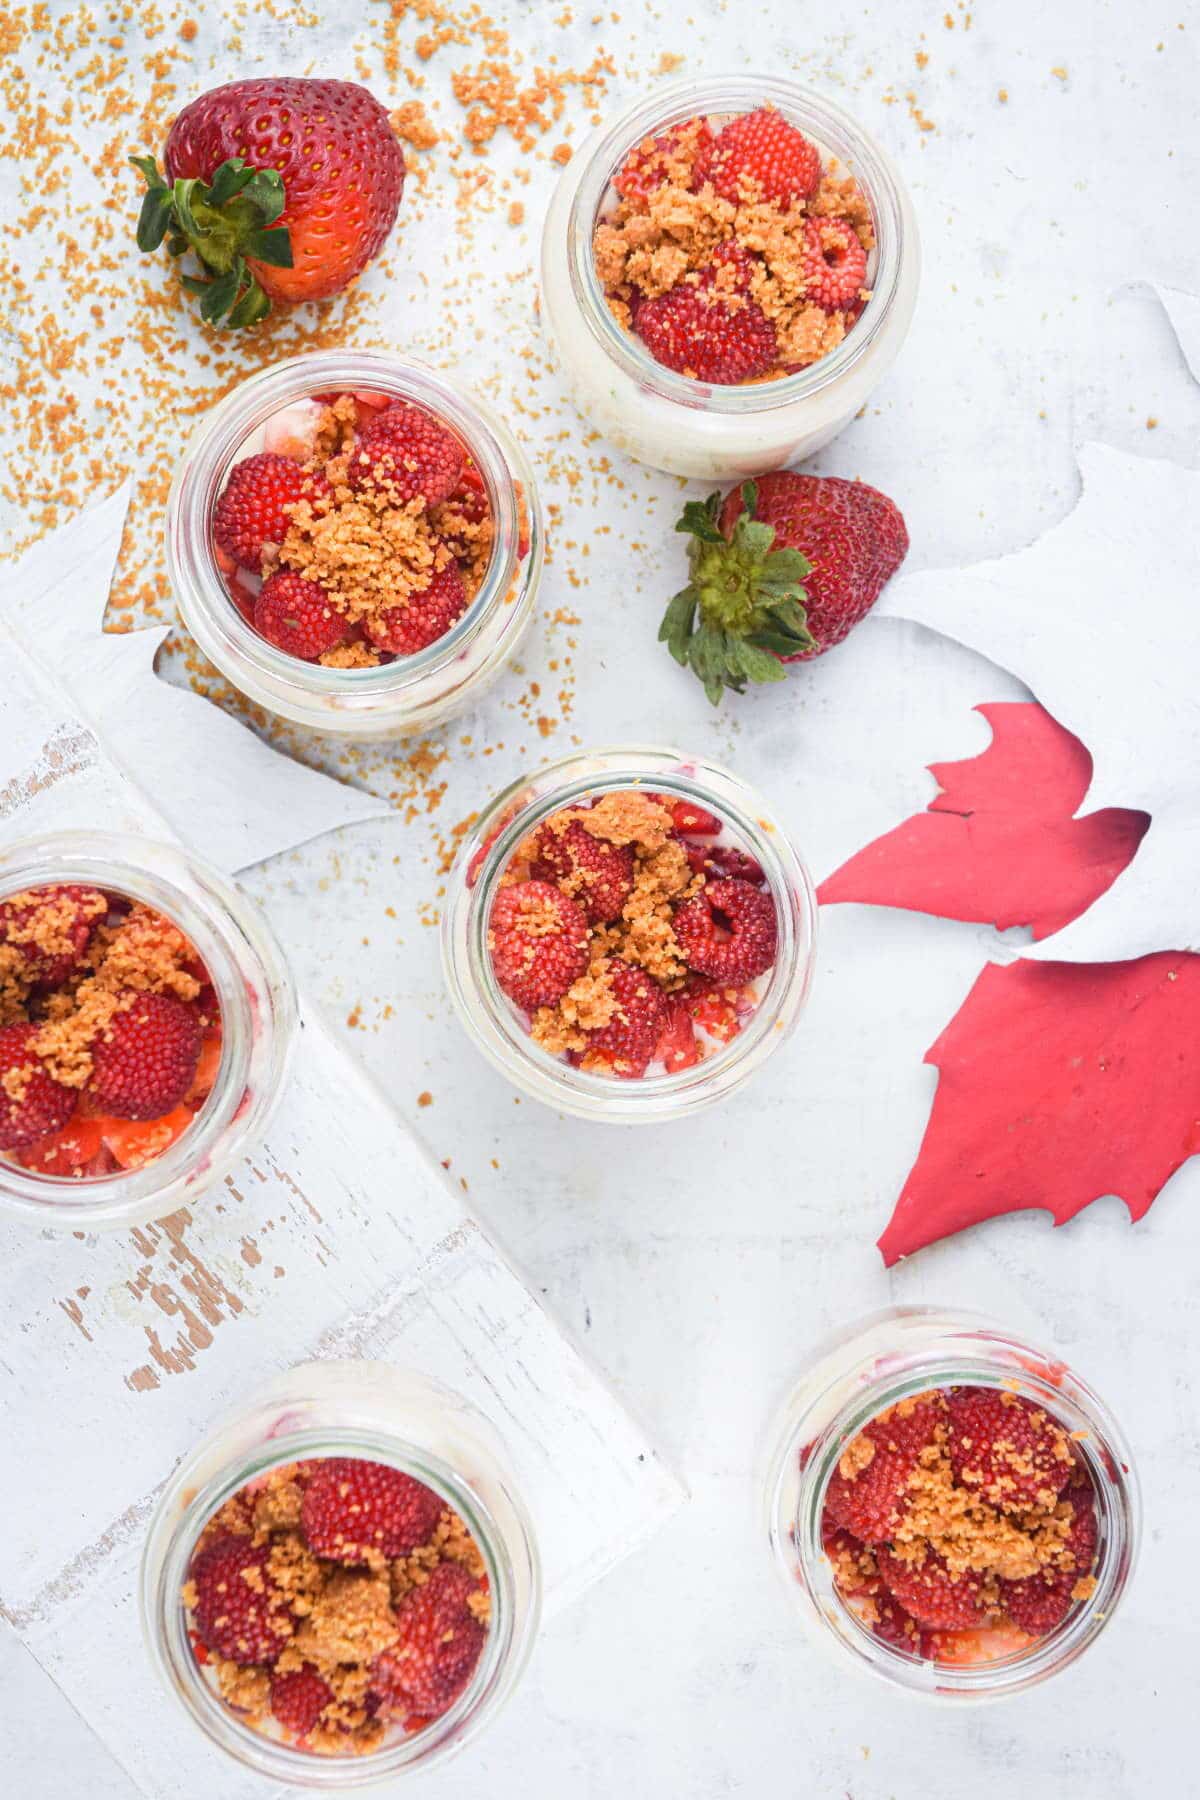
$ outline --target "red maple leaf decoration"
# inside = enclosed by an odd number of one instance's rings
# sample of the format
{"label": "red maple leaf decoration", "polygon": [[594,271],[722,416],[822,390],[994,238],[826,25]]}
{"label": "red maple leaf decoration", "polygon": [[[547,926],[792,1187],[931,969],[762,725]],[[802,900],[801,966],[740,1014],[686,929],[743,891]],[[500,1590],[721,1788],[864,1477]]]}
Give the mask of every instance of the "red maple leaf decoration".
{"label": "red maple leaf decoration", "polygon": [[978,706],[992,731],[992,744],[976,758],[929,766],[941,790],[928,808],[861,850],[821,885],[817,895],[821,903],[856,902],[902,908],[970,922],[1031,926],[1035,939],[1052,934],[1083,913],[1129,864],[1150,822],[1146,812],[1111,807],[1077,818],[1092,778],[1092,757],[1084,745],[1035,702],[1008,702]]}
{"label": "red maple leaf decoration", "polygon": [[1098,1197],[1120,1196],[1135,1221],[1144,1215],[1167,1180],[1200,1146],[1200,955],[1160,953],[1120,964],[1017,963],[985,967],[964,1003],[924,1058],[940,1070],[937,1091],[920,1151],[878,1247],[888,1265],[938,1239],[1005,1212],[1042,1207],[1061,1225]]}
{"label": "red maple leaf decoration", "polygon": [[[1134,1221],[1143,1216],[1176,1168],[1200,1150],[1200,957],[1180,951],[1103,964],[1021,961],[987,967],[924,1060],[939,1069],[938,1086],[922,1145],[879,1246],[887,1265],[939,1239],[1004,1212],[1044,1208],[1059,1225],[1105,1194],[1121,1197]],[[1029,927],[1043,938],[1082,914],[1130,862],[1150,822],[1146,813],[1114,807],[1076,818],[1090,783],[1093,760],[1084,745],[1034,702],[980,706],[993,731],[992,745],[978,758],[931,767],[942,791],[929,808],[859,852],[817,890],[823,903],[854,901],[902,907],[956,919]]]}

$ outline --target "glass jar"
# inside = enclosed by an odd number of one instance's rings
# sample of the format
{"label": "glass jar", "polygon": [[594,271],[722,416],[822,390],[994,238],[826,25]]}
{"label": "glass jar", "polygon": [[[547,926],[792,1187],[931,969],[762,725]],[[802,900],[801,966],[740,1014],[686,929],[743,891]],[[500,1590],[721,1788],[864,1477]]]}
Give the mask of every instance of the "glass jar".
{"label": "glass jar", "polygon": [[[157,1675],[211,1742],[243,1764],[288,1785],[315,1790],[345,1790],[424,1770],[475,1737],[511,1694],[531,1653],[540,1612],[540,1569],[530,1521],[512,1481],[502,1443],[491,1424],[469,1402],[422,1374],[374,1362],[308,1362],[286,1372],[253,1402],[216,1426],[170,1476],[150,1522],[141,1566],[140,1603],[145,1640]],[[424,1729],[360,1756],[320,1756],[262,1735],[231,1711],[193,1654],[181,1592],[198,1536],[211,1516],[248,1481],[294,1461],[329,1456],[363,1458],[398,1468],[434,1490],[463,1519],[485,1561],[491,1601],[489,1629],[475,1673],[457,1702]]]}
{"label": "glass jar", "polygon": [[[625,747],[569,756],[517,781],[496,797],[464,839],[451,874],[442,919],[443,962],[452,1000],[472,1039],[501,1073],[537,1100],[578,1116],[613,1123],[658,1122],[695,1113],[739,1088],[784,1040],[798,1021],[811,981],[815,953],[816,901],[808,872],[783,830],[757,794],[733,774],[702,759],[665,747]],[[715,1054],[680,1072],[627,1079],[589,1072],[554,1057],[530,1038],[521,1017],[495,980],[487,940],[490,913],[499,882],[518,844],[554,812],[614,790],[638,788],[697,804],[720,818],[740,847],[760,862],[776,909],[777,953],[754,1011],[736,1037]]]}
{"label": "glass jar", "polygon": [[[183,621],[205,656],[248,698],[296,724],[359,740],[423,731],[475,700],[514,651],[530,619],[543,564],[544,534],[532,469],[514,438],[483,404],[442,373],[397,355],[360,351],[321,351],[286,360],[251,376],[211,409],[197,426],[180,463],[167,505],[166,540],[168,572]],[[412,401],[442,418],[468,449],[484,481],[496,532],[491,561],[481,586],[463,615],[443,637],[420,651],[375,668],[333,668],[295,658],[263,639],[232,604],[214,554],[212,515],[233,463],[279,409],[316,394],[357,389]]]}
{"label": "glass jar", "polygon": [[[1111,1618],[1134,1568],[1140,1535],[1140,1499],[1129,1447],[1105,1405],[1069,1366],[978,1315],[920,1307],[896,1307],[861,1320],[826,1342],[797,1384],[776,1419],[765,1482],[765,1525],[774,1556],[813,1636],[837,1653],[844,1666],[868,1671],[906,1692],[935,1699],[979,1700],[1003,1697],[1034,1685],[1067,1667],[1090,1646]],[[1073,1436],[1094,1490],[1098,1535],[1095,1592],[1074,1605],[1060,1624],[1026,1648],[984,1663],[951,1665],[909,1655],[874,1636],[835,1591],[832,1566],[821,1545],[825,1491],[845,1447],[876,1414],[908,1396],[950,1385],[1001,1387],[1042,1407]]]}
{"label": "glass jar", "polygon": [[78,883],[117,892],[156,910],[178,926],[194,946],[207,969],[222,1012],[222,1051],[212,1090],[190,1126],[160,1156],[142,1167],[85,1179],[35,1173],[0,1159],[0,1210],[42,1228],[70,1230],[123,1227],[166,1214],[216,1184],[265,1132],[284,1090],[297,1025],[296,994],[282,950],[258,908],[217,870],[178,846],[117,833],[63,832],[22,843],[0,856],[0,897],[45,885]]}
{"label": "glass jar", "polygon": [[[541,260],[543,312],[553,348],[588,422],[628,455],[659,469],[692,478],[721,479],[758,474],[809,457],[849,423],[887,372],[906,337],[916,299],[920,258],[916,222],[906,190],[881,147],[836,104],[796,84],[767,75],[689,78],[657,89],[584,141],[560,177],[545,220]],[[591,241],[614,174],[635,145],[697,115],[738,114],[771,104],[859,183],[871,206],[877,242],[867,267],[872,297],[840,345],[819,361],[786,378],[731,386],[706,384],[664,367],[612,316],[596,273]]]}

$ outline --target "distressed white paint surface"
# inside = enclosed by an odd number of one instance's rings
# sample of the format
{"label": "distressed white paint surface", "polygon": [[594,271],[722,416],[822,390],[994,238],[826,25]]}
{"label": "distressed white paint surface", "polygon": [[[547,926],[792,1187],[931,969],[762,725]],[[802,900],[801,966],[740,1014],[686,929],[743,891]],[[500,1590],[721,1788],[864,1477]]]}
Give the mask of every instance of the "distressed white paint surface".
{"label": "distressed white paint surface", "polygon": [[[1110,1200],[1055,1234],[1036,1216],[997,1220],[886,1275],[872,1247],[918,1144],[934,1080],[919,1058],[962,999],[986,956],[990,935],[972,926],[840,907],[825,917],[813,1003],[798,1035],[752,1087],[708,1118],[646,1134],[582,1126],[526,1104],[470,1050],[446,1008],[435,942],[421,915],[438,882],[430,826],[462,818],[527,763],[571,744],[660,734],[729,762],[770,794],[819,874],[932,796],[924,763],[978,753],[987,737],[971,706],[1024,693],[981,658],[894,620],[863,627],[834,657],[717,716],[651,641],[663,601],[679,582],[678,486],[594,445],[542,360],[533,296],[538,223],[555,169],[498,141],[486,167],[496,176],[526,161],[525,227],[505,227],[502,202],[457,245],[462,267],[443,270],[455,192],[447,159],[435,159],[431,201],[409,207],[385,293],[392,341],[458,367],[496,399],[529,444],[546,500],[562,509],[543,604],[575,613],[575,714],[546,747],[518,702],[532,677],[553,697],[562,681],[563,630],[535,628],[516,674],[433,742],[453,749],[439,813],[360,826],[254,872],[249,883],[287,936],[310,994],[413,1123],[470,1183],[472,1199],[650,1425],[694,1497],[646,1549],[549,1625],[520,1695],[476,1751],[414,1790],[435,1800],[661,1799],[950,1800],[1019,1793],[1023,1800],[1189,1800],[1198,1790],[1192,1720],[1200,1638],[1179,1555],[1199,1515],[1200,1165],[1184,1168],[1135,1232]],[[1200,21],[1193,0],[1147,7],[1082,0],[975,0],[969,32],[957,1],[895,0],[824,10],[780,0],[626,12],[615,32],[604,9],[534,5],[492,5],[530,61],[584,65],[596,38],[618,48],[618,95],[631,94],[665,50],[685,55],[685,72],[747,65],[794,71],[857,111],[906,170],[921,223],[926,271],[912,335],[885,387],[815,467],[876,482],[904,507],[916,570],[976,562],[1023,546],[1068,512],[1078,492],[1074,447],[1087,439],[1196,466],[1200,407],[1173,329],[1140,277],[1194,290],[1200,160],[1193,130]],[[979,1306],[1060,1348],[1103,1390],[1130,1430],[1146,1491],[1148,1531],[1140,1572],[1119,1623],[1087,1660],[1055,1685],[999,1709],[930,1711],[846,1680],[799,1636],[758,1535],[754,1454],[771,1405],[826,1327],[893,1299]],[[40,1800],[82,1787],[92,1800],[134,1800],[131,1786],[15,1645],[0,1639],[0,1675],[17,1735],[0,1720],[14,1792]],[[349,72],[360,13],[333,10],[295,46],[280,23],[200,14],[222,80],[262,49],[286,72],[317,43],[321,69]],[[177,1800],[212,1800],[208,1773],[189,1756],[176,1769]],[[455,123],[444,70],[475,49],[435,57],[424,93]],[[358,777],[390,793],[389,768],[363,760]],[[937,129],[923,134],[908,111],[909,91]],[[236,30],[244,50],[219,61],[221,40]],[[494,754],[470,758],[458,744],[468,734]]]}
{"label": "distressed white paint surface", "polygon": [[[381,1358],[427,1371],[475,1400],[503,1436],[539,1539],[550,1615],[648,1537],[683,1497],[641,1433],[468,1213],[448,1177],[314,1015],[306,1014],[289,1089],[270,1134],[215,1193],[165,1219],[123,1234],[63,1237],[0,1224],[0,1296],[6,1380],[0,1402],[0,1442],[20,1452],[9,1467],[0,1540],[0,1598],[10,1623],[146,1795],[168,1800],[182,1760],[211,1765],[210,1781],[228,1800],[262,1791],[259,1779],[230,1772],[158,1689],[142,1651],[135,1599],[140,1546],[155,1491],[200,1434],[276,1371],[312,1356]],[[152,812],[1,620],[0,652],[7,674],[0,705],[5,796],[0,845],[64,825],[164,831]]]}

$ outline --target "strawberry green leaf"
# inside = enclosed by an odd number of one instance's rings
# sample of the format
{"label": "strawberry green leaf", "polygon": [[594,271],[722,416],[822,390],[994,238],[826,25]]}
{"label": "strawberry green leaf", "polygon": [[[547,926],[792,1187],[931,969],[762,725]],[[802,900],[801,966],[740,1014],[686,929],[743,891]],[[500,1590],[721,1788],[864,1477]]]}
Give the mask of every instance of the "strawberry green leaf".
{"label": "strawberry green leaf", "polygon": [[199,297],[201,317],[211,325],[222,321],[238,329],[258,322],[270,310],[270,299],[246,266],[247,259],[275,268],[292,268],[292,247],[287,227],[277,224],[286,206],[285,184],[277,169],[256,169],[237,156],[221,163],[208,184],[194,178],[178,178],[168,186],[152,157],[131,157],[147,185],[138,222],[137,241],[142,251],[154,251],[166,240],[169,253],[176,259],[191,251],[207,276],[182,275],[185,289]]}
{"label": "strawberry green leaf", "polygon": [[242,268],[238,263],[233,268],[209,282],[201,296],[200,310],[201,316],[206,322],[213,323],[230,311],[236,301],[241,283]]}
{"label": "strawberry green leaf", "polygon": [[688,644],[692,633],[697,601],[695,591],[689,586],[673,597],[666,610],[659,631],[659,641],[666,642],[674,659],[684,667],[688,663]]}
{"label": "strawberry green leaf", "polygon": [[244,328],[257,323],[270,312],[270,300],[257,281],[251,279],[242,297],[229,313],[228,324],[234,328]]}
{"label": "strawberry green leaf", "polygon": [[[676,661],[694,671],[714,705],[725,687],[741,694],[747,683],[772,684],[784,678],[780,657],[801,655],[817,647],[807,627],[803,581],[811,566],[796,549],[774,549],[775,529],[742,510],[728,538],[720,529],[721,496],[717,492],[704,501],[687,502],[675,528],[689,535],[690,582],[667,606],[658,634]],[[758,498],[755,483],[743,483],[742,494],[752,507]]]}
{"label": "strawberry green leaf", "polygon": [[221,164],[214,175],[208,190],[207,201],[211,206],[222,207],[256,178],[256,171],[245,164],[241,158],[232,158]]}
{"label": "strawberry green leaf", "polygon": [[720,543],[724,541],[717,523],[720,505],[720,494],[715,492],[706,502],[692,501],[687,503],[675,527],[677,532],[689,533],[708,543]]}
{"label": "strawberry green leaf", "polygon": [[157,249],[165,237],[173,215],[170,191],[164,186],[148,188],[142,202],[136,232],[138,247],[144,252],[151,252]]}
{"label": "strawberry green leaf", "polygon": [[286,228],[278,227],[251,233],[246,244],[246,255],[275,267],[290,268],[294,265],[290,237]]}

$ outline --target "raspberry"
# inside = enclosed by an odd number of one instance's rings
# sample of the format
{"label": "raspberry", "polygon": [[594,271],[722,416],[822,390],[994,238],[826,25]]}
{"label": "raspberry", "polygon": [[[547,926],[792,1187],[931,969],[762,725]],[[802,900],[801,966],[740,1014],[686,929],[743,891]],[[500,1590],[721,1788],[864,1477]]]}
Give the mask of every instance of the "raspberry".
{"label": "raspberry", "polygon": [[1072,1497],[1073,1515],[1064,1546],[1067,1556],[1067,1566],[1054,1566],[1022,1580],[1003,1580],[999,1583],[1002,1605],[1014,1624],[1034,1635],[1042,1635],[1057,1626],[1070,1610],[1076,1585],[1090,1575],[1095,1560],[1097,1531],[1093,1501],[1090,1494]]}
{"label": "raspberry", "polygon": [[851,224],[843,218],[821,216],[808,219],[805,223],[806,245],[804,260],[807,299],[827,312],[838,312],[853,308],[859,303],[867,272],[867,255]]}
{"label": "raspberry", "polygon": [[347,480],[355,490],[369,483],[384,487],[402,503],[421,495],[429,507],[449,498],[458,486],[463,470],[464,452],[457,438],[433,414],[405,401],[395,402],[379,414],[359,436],[350,457]]}
{"label": "raspberry", "polygon": [[96,923],[106,915],[110,907],[106,896],[96,889],[70,884],[49,886],[11,897],[0,905],[0,942],[19,949],[28,964],[28,978],[40,986],[59,987],[75,972],[89,944]]}
{"label": "raspberry", "polygon": [[254,606],[254,626],[261,636],[277,648],[305,661],[314,661],[343,641],[347,632],[347,620],[332,604],[324,588],[319,584],[289,569],[280,569],[264,582]]}
{"label": "raspberry", "polygon": [[259,572],[266,545],[281,545],[291,525],[291,510],[301,498],[316,499],[329,494],[328,481],[318,473],[307,475],[299,463],[287,457],[263,451],[235,465],[214,510],[213,534],[218,545],[241,566]]}
{"label": "raspberry", "polygon": [[698,187],[707,178],[720,196],[736,203],[748,198],[772,202],[785,207],[813,196],[821,182],[821,159],[816,147],[772,108],[760,108],[730,120],[698,159],[695,178]]}
{"label": "raspberry", "polygon": [[588,967],[589,931],[584,909],[552,883],[533,880],[501,888],[494,901],[488,930],[494,974],[501,988],[518,1005],[529,1011],[556,1003]]}
{"label": "raspberry", "polygon": [[101,1109],[121,1119],[155,1120],[179,1104],[192,1084],[200,1057],[201,1029],[194,1011],[180,1000],[165,994],[125,990],[119,998],[128,1002],[92,1046],[93,1070],[89,1095]]}
{"label": "raspberry", "polygon": [[411,655],[435,642],[449,630],[466,608],[467,596],[458,565],[451,560],[434,574],[428,587],[410,597],[404,605],[386,609],[379,624],[369,622],[365,627],[367,635],[376,647],[393,654]]}
{"label": "raspberry", "polygon": [[255,1545],[250,1536],[231,1534],[218,1538],[194,1560],[190,1576],[196,1592],[193,1611],[198,1633],[208,1649],[240,1665],[273,1663],[291,1637],[292,1622],[286,1599],[269,1572],[270,1545]]}
{"label": "raspberry", "polygon": [[713,879],[724,877],[746,881],[755,886],[762,886],[766,880],[765,872],[758,861],[734,846],[718,846],[705,849],[705,857],[701,871]]}
{"label": "raspberry", "polygon": [[464,1690],[477,1664],[488,1631],[466,1604],[472,1595],[482,1592],[481,1584],[460,1563],[442,1561],[432,1570],[427,1581],[407,1594],[396,1611],[399,1638],[395,1647],[380,1654],[371,1666],[371,1689],[380,1696],[384,1714],[402,1717],[415,1713],[431,1720],[445,1712]]}
{"label": "raspberry", "polygon": [[717,385],[734,385],[771,370],[777,359],[776,331],[757,303],[735,290],[731,295],[721,273],[728,263],[719,260],[694,278],[686,277],[665,293],[643,302],[637,309],[635,328],[658,363],[694,379]]}
{"label": "raspberry", "polygon": [[389,1559],[403,1556],[429,1540],[443,1510],[443,1502],[435,1492],[406,1473],[383,1464],[355,1458],[328,1458],[316,1463],[302,1501],[301,1526],[306,1542],[315,1554],[345,1563],[360,1564],[378,1555]]}
{"label": "raspberry", "polygon": [[618,918],[633,888],[633,855],[630,846],[612,844],[595,837],[580,820],[573,820],[561,832],[548,826],[540,833],[532,873],[536,879],[554,881],[584,906],[590,923],[608,923]]}
{"label": "raspberry", "polygon": [[0,1030],[0,1151],[20,1150],[61,1129],[76,1110],[77,1094],[53,1079],[41,1064],[32,1046],[38,1028],[21,1020]]}
{"label": "raspberry", "polygon": [[967,1387],[951,1389],[946,1398],[949,1431],[948,1448],[956,1480],[990,1503],[1006,1510],[1025,1511],[1058,1497],[1070,1477],[1073,1465],[1068,1435],[1043,1410],[1016,1394],[997,1388]]}
{"label": "raspberry", "polygon": [[767,371],[776,363],[775,330],[755,302],[748,301],[734,310],[723,298],[714,296],[702,277],[695,285],[685,281],[638,308],[636,328],[656,361],[693,379],[717,385],[735,385]]}
{"label": "raspberry", "polygon": [[889,1592],[922,1625],[944,1629],[968,1627],[977,1623],[987,1610],[982,1575],[967,1569],[958,1575],[952,1573],[942,1557],[931,1549],[926,1549],[923,1562],[916,1564],[901,1560],[887,1544],[878,1544],[875,1551],[879,1572]]}
{"label": "raspberry", "polygon": [[656,1050],[670,1017],[667,999],[661,987],[646,971],[618,959],[609,959],[606,970],[616,999],[616,1010],[606,1025],[590,1033],[584,1066],[590,1066],[593,1055],[617,1074],[626,1077],[642,1075]]}
{"label": "raspberry", "polygon": [[[826,1504],[831,1518],[868,1544],[881,1543],[891,1537],[903,1513],[904,1493],[925,1449],[934,1442],[940,1417],[938,1409],[929,1400],[904,1401],[867,1423],[841,1461],[857,1472],[844,1474],[841,1465],[833,1472],[826,1494]],[[859,1452],[866,1454],[870,1445],[869,1460],[860,1461]]]}
{"label": "raspberry", "polygon": [[746,880],[724,878],[711,882],[678,909],[673,922],[675,936],[691,968],[725,983],[743,983],[761,974],[774,962],[777,930],[775,908],[770,896]]}
{"label": "raspberry", "polygon": [[270,1709],[275,1718],[286,1728],[302,1738],[306,1737],[316,1725],[324,1708],[333,1698],[332,1691],[312,1663],[304,1663],[300,1669],[273,1675],[270,1685]]}

